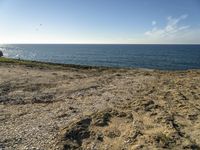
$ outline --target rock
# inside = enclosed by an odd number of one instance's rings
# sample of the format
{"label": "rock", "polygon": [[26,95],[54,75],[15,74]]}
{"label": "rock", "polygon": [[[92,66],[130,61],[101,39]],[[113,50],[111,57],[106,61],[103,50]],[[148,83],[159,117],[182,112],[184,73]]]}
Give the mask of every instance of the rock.
{"label": "rock", "polygon": [[3,55],[3,52],[1,50],[0,52],[0,57],[4,56]]}

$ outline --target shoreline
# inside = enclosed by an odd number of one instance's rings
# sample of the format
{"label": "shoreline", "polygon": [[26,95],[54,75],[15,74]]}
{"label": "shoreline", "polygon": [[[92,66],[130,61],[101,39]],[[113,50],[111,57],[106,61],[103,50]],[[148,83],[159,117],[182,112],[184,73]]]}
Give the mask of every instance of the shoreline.
{"label": "shoreline", "polygon": [[83,65],[73,64],[55,63],[51,62],[39,61],[31,60],[17,59],[4,57],[0,57],[0,63],[9,63],[19,65],[23,65],[27,66],[32,65],[34,67],[49,67],[49,68],[53,67],[63,69],[66,67],[68,68],[85,69],[113,69],[118,70],[122,69],[127,70],[144,70],[155,71],[170,72],[174,72],[191,71],[200,70],[200,68],[198,69],[170,69],[163,69],[145,68],[123,67],[117,67],[101,66]]}
{"label": "shoreline", "polygon": [[0,149],[46,149],[55,149],[60,150],[65,148],[72,149],[142,149],[200,149],[200,70],[191,70],[171,71],[140,69],[135,69],[95,67],[74,65],[56,64],[14,59],[0,57],[0,64]]}

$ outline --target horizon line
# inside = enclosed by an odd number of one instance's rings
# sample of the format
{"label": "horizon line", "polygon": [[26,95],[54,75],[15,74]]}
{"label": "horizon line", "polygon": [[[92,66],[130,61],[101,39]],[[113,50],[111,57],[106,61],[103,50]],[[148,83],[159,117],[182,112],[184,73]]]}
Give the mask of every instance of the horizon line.
{"label": "horizon line", "polygon": [[17,44],[15,45],[20,44],[26,45],[31,44],[35,44],[48,45],[46,44],[53,45],[57,45],[55,44],[60,45],[79,45],[77,44],[82,45],[200,45],[200,43],[0,43],[0,45],[10,45],[14,44],[12,45]]}

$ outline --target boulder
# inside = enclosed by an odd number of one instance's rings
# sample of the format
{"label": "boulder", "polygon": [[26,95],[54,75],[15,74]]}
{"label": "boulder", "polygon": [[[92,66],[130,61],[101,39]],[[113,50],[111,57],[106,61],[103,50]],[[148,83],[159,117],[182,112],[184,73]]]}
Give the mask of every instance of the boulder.
{"label": "boulder", "polygon": [[0,57],[4,56],[3,55],[3,52],[1,50],[0,52]]}

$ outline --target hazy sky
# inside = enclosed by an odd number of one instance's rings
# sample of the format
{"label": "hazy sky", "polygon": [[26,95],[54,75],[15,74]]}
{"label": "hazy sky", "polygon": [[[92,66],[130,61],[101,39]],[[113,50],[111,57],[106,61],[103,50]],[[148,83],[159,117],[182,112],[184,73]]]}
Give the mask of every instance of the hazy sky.
{"label": "hazy sky", "polygon": [[200,43],[200,0],[0,0],[0,43],[134,43],[182,43],[186,44],[193,43]]}

